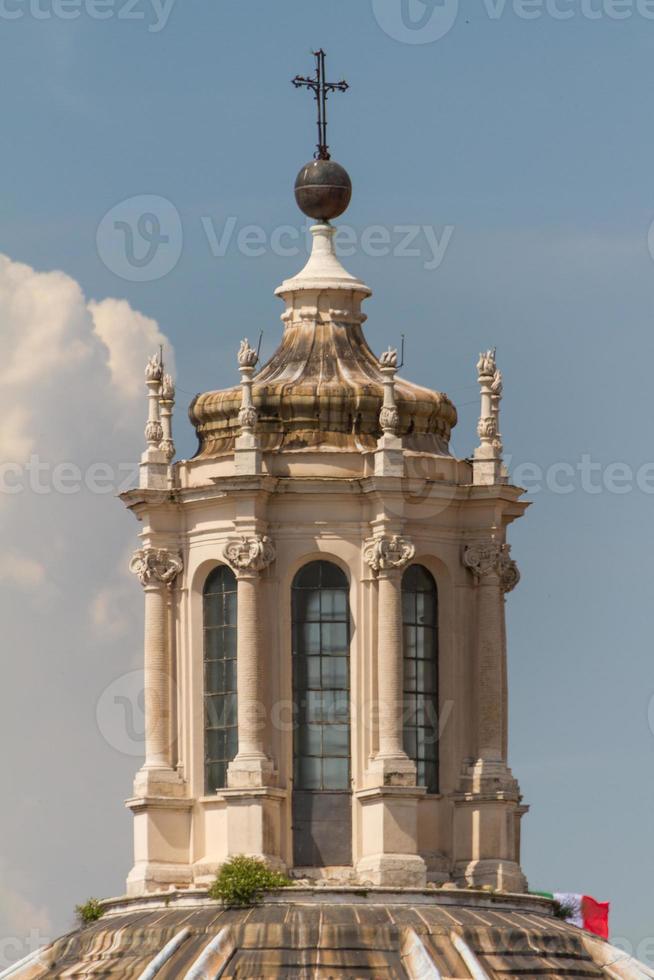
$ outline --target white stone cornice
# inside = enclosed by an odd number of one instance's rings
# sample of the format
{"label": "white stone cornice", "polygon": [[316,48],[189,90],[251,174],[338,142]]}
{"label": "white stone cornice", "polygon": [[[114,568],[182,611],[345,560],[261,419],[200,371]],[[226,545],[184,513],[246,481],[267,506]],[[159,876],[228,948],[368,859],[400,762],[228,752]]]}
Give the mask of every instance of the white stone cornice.
{"label": "white stone cornice", "polygon": [[131,560],[129,567],[131,572],[137,576],[142,586],[146,587],[150,586],[171,585],[175,579],[181,572],[183,568],[183,562],[180,555],[164,549],[145,548],[136,550]]}
{"label": "white stone cornice", "polygon": [[466,547],[463,554],[463,563],[473,574],[478,583],[485,577],[492,574],[498,577],[501,590],[505,593],[512,591],[517,585],[520,579],[520,574],[516,563],[510,556],[510,546],[493,541],[472,544]]}
{"label": "white stone cornice", "polygon": [[250,536],[243,536],[229,541],[225,546],[223,552],[225,559],[235,571],[240,572],[258,573],[262,571],[276,559],[276,550],[272,541],[268,536],[255,534]]}
{"label": "white stone cornice", "polygon": [[365,544],[363,553],[365,562],[377,573],[384,570],[404,568],[413,558],[415,554],[415,547],[409,540],[398,535],[380,537],[371,539]]}

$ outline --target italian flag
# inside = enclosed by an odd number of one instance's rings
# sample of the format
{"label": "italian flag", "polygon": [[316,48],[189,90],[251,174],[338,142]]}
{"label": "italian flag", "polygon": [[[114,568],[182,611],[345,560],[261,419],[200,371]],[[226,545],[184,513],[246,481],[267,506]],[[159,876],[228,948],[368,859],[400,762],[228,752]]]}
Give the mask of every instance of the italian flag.
{"label": "italian flag", "polygon": [[610,904],[606,902],[599,902],[591,897],[572,893],[539,893],[556,901],[567,912],[566,921],[590,932],[604,939],[608,939],[609,931],[608,921]]}

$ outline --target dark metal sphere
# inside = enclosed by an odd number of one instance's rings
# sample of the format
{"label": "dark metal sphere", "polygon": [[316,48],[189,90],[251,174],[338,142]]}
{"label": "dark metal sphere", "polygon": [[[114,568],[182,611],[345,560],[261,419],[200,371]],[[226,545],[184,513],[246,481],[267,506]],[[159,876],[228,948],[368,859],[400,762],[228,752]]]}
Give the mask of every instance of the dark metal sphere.
{"label": "dark metal sphere", "polygon": [[334,161],[319,159],[306,164],[299,173],[295,183],[295,195],[298,206],[308,216],[323,221],[328,221],[341,215],[347,208],[351,200],[352,188],[350,177],[344,168]]}

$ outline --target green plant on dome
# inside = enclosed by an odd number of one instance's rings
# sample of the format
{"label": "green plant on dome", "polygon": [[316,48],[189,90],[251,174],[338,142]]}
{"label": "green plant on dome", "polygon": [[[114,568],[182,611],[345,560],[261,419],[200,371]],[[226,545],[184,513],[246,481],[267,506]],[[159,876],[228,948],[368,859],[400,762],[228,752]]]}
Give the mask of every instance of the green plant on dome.
{"label": "green plant on dome", "polygon": [[555,899],[553,902],[553,914],[556,919],[566,920],[572,918],[574,915],[574,908],[569,904],[564,902],[562,903]]}
{"label": "green plant on dome", "polygon": [[221,901],[225,907],[244,907],[251,906],[259,902],[264,892],[268,890],[287,887],[293,883],[284,874],[272,870],[260,859],[239,855],[230,859],[221,866],[215,881],[209,890],[209,897]]}
{"label": "green plant on dome", "polygon": [[105,911],[98,899],[91,898],[86,902],[75,907],[75,912],[81,923],[86,924],[96,921],[102,917]]}

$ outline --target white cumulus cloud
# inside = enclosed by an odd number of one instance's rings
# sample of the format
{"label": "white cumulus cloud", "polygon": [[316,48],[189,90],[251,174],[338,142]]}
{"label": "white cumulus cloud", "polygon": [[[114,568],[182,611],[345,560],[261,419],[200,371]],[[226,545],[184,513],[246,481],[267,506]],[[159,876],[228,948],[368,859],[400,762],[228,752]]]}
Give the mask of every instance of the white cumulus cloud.
{"label": "white cumulus cloud", "polygon": [[[144,365],[162,344],[170,371],[174,353],[157,323],[119,299],[90,300],[76,281],[61,271],[42,272],[0,254],[0,608],[3,678],[0,688],[0,737],[9,750],[5,780],[11,787],[11,803],[0,811],[0,865],[19,854],[20,894],[0,888],[0,936],[24,936],[32,929],[60,932],[70,927],[73,905],[90,894],[120,891],[129,866],[120,802],[129,791],[135,760],[122,758],[103,739],[95,721],[95,705],[104,690],[142,657],[141,619],[143,601],[140,586],[125,571],[128,553],[137,545],[138,525],[112,494],[133,473],[144,446],[143,430],[147,413]],[[88,473],[99,466],[116,478],[102,491],[89,484]],[[115,860],[124,846],[124,860]]]}

